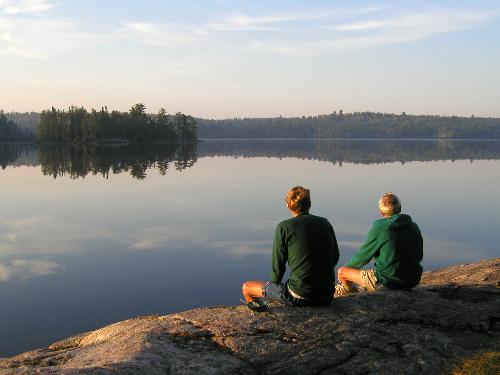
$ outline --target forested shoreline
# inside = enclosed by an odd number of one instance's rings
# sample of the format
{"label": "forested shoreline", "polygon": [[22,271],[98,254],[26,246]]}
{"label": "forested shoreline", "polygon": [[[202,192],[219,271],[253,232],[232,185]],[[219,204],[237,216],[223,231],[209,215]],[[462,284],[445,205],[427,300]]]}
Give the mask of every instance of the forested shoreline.
{"label": "forested shoreline", "polygon": [[288,118],[283,117],[271,118],[240,118],[221,120],[212,120],[198,119],[198,137],[203,138],[336,138],[384,138],[407,139],[500,139],[500,118],[492,118],[445,116],[410,115],[404,114],[399,115],[383,113],[365,112],[344,113],[340,111],[325,115]]}
{"label": "forested shoreline", "polygon": [[[136,104],[129,112],[109,111],[104,107],[98,111],[93,109],[89,112],[81,107],[71,107],[66,111],[53,109],[38,113],[34,112],[22,113],[5,113],[6,119],[14,123],[34,140],[37,133],[41,142],[64,143],[85,143],[103,139],[119,138],[132,142],[151,142],[160,140],[175,141],[220,138],[313,138],[317,139],[334,138],[380,138],[409,139],[500,139],[500,118],[416,115],[364,112],[344,113],[340,111],[325,115],[303,117],[251,118],[239,118],[220,120],[196,118],[179,113],[169,116],[163,108],[156,114],[147,114],[144,105]],[[13,140],[0,136],[0,141]]]}
{"label": "forested shoreline", "polygon": [[[94,109],[88,111],[83,107],[72,106],[65,110],[57,109],[53,107],[38,114],[34,113],[17,114],[13,113],[9,114],[10,119],[2,115],[8,123],[27,135],[25,139],[35,140],[42,143],[65,144],[86,144],[100,142],[126,142],[135,143],[176,142],[197,141],[197,128],[196,121],[193,117],[179,112],[174,115],[169,115],[163,107],[157,114],[147,114],[145,104],[139,103],[131,107],[130,112],[122,112],[114,110],[109,112],[107,107],[102,107],[99,111]],[[0,136],[7,126],[0,122]],[[0,141],[10,141],[15,139],[0,137]],[[16,117],[20,124],[15,124]],[[34,117],[38,117],[38,121],[34,121]]]}

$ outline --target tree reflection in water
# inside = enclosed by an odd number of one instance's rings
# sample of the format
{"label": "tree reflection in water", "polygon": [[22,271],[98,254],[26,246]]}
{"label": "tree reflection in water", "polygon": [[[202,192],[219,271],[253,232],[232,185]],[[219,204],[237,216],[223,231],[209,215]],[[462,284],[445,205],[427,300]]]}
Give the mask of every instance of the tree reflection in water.
{"label": "tree reflection in water", "polygon": [[110,173],[117,174],[125,172],[129,172],[132,177],[141,180],[145,179],[148,169],[157,169],[162,175],[166,174],[168,169],[172,166],[179,171],[191,167],[197,161],[196,143],[180,143],[178,144],[141,144],[122,146],[89,146],[85,147],[57,146],[42,145],[39,149],[39,158],[42,173],[56,178],[61,176],[68,175],[73,179],[82,178],[89,174],[98,175],[108,178]]}
{"label": "tree reflection in water", "polygon": [[170,168],[181,171],[194,165],[198,158],[223,156],[248,158],[257,157],[280,158],[289,157],[303,159],[310,159],[330,162],[340,166],[344,163],[369,164],[421,161],[460,160],[500,160],[500,141],[405,140],[314,140],[282,140],[213,140],[190,143],[162,144],[105,145],[81,146],[82,147],[26,144],[0,144],[0,165],[4,170],[7,166],[40,165],[42,173],[56,178],[67,175],[74,179],[83,178],[90,173],[108,178],[110,173],[116,174],[126,172],[136,179],[145,179],[148,169],[156,169],[164,176]]}

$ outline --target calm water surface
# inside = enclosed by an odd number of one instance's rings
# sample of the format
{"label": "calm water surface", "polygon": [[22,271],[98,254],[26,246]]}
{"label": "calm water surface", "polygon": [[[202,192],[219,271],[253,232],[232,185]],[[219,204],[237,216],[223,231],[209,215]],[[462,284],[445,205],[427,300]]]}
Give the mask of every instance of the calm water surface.
{"label": "calm water surface", "polygon": [[346,261],[363,241],[372,221],[378,218],[377,201],[382,192],[391,191],[401,196],[404,211],[412,216],[423,232],[425,249],[424,266],[427,270],[456,263],[471,262],[499,255],[500,201],[500,142],[454,141],[281,141],[210,141],[174,148],[168,146],[77,150],[7,145],[0,146],[0,357],[43,346],[73,334],[98,328],[109,323],[144,314],[164,314],[207,305],[233,305],[239,303],[241,283],[248,279],[267,279],[270,274],[270,254],[275,225],[289,215],[283,202],[284,193],[295,184],[310,187],[312,194],[312,213],[326,217],[332,222],[338,238],[341,252],[340,264]]}

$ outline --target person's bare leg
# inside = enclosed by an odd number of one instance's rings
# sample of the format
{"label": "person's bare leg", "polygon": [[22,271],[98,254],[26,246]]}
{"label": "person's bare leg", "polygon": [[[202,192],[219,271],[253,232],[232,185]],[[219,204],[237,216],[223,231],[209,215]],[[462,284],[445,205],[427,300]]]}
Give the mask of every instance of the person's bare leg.
{"label": "person's bare leg", "polygon": [[356,290],[356,286],[354,284],[361,286],[363,285],[363,281],[361,277],[361,270],[349,267],[342,266],[338,270],[338,279],[347,290],[352,291]]}
{"label": "person's bare leg", "polygon": [[246,302],[249,302],[257,300],[263,297],[263,289],[265,285],[265,282],[259,281],[248,281],[243,284],[242,288],[242,292]]}

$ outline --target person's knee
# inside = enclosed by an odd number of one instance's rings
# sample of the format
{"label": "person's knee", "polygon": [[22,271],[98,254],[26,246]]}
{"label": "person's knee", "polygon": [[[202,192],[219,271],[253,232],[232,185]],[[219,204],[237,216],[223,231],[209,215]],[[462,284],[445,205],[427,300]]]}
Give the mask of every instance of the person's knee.
{"label": "person's knee", "polygon": [[248,291],[249,284],[248,280],[246,283],[245,281],[242,285],[242,290],[244,293],[247,289]]}
{"label": "person's knee", "polygon": [[245,292],[252,292],[255,288],[256,290],[256,285],[259,283],[255,281],[247,281],[242,284],[242,291]]}
{"label": "person's knee", "polygon": [[340,267],[338,270],[338,277],[340,278],[344,278],[345,275],[347,270],[345,267]]}

